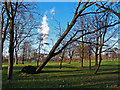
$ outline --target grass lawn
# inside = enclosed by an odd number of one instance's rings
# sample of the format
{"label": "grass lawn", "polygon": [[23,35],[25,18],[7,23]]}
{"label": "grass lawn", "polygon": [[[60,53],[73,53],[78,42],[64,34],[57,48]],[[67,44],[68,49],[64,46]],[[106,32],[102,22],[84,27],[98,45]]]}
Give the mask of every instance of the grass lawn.
{"label": "grass lawn", "polygon": [[43,72],[38,74],[31,74],[19,73],[19,72],[24,66],[31,65],[36,66],[36,64],[35,62],[22,64],[14,65],[13,75],[13,79],[10,81],[7,80],[7,64],[5,63],[3,63],[2,80],[2,86],[3,90],[5,88],[64,88],[62,87],[69,88],[76,88],[74,87],[80,88],[120,88],[120,86],[118,87],[118,81],[119,83],[118,76],[118,68],[120,68],[120,63],[119,65],[118,60],[106,60],[108,61],[103,60],[102,63],[102,65],[99,70],[97,75],[94,75],[95,68],[94,63],[94,61],[92,61],[92,68],[90,71],[88,67],[88,62],[85,62],[84,64],[84,68],[80,68],[80,63],[76,62],[72,62],[71,64],[68,64],[68,62],[63,62],[63,68],[61,69],[59,69],[59,63],[57,62],[49,62],[43,70]]}

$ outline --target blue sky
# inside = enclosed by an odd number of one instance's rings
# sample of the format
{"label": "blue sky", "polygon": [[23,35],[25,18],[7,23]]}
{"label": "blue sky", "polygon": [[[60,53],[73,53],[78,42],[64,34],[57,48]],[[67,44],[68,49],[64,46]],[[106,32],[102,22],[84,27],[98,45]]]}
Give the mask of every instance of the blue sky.
{"label": "blue sky", "polygon": [[[46,47],[48,51],[50,51],[53,45],[54,45],[58,38],[57,34],[59,31],[55,29],[56,28],[54,27],[59,25],[54,21],[53,17],[53,15],[55,19],[60,22],[61,26],[61,28],[65,30],[67,26],[67,22],[68,22],[70,23],[74,15],[75,9],[78,3],[79,2],[38,2],[36,3],[37,2],[33,2],[37,4],[37,8],[38,8],[37,10],[43,17],[41,17],[40,21],[38,18],[38,22],[40,23],[44,21],[43,20],[44,15],[46,15],[47,19],[46,21],[47,25],[49,28],[49,33],[48,31],[49,36],[47,37],[46,42],[50,43],[50,44],[49,48],[47,45]],[[53,39],[53,43],[52,45],[52,41],[49,39]],[[52,9],[53,11],[51,14]]]}
{"label": "blue sky", "polygon": [[[37,19],[39,23],[43,22],[43,18],[44,16],[45,14],[48,20],[46,21],[48,25],[49,29],[49,33],[48,33],[49,35],[46,40],[47,43],[51,43],[50,44],[49,46],[46,45],[47,52],[48,51],[50,51],[52,47],[56,42],[58,40],[58,36],[57,35],[59,31],[60,30],[56,30],[55,27],[55,26],[59,25],[52,19],[53,15],[55,19],[60,22],[61,26],[61,28],[65,30],[67,26],[67,22],[71,22],[72,18],[73,18],[75,9],[78,3],[79,2],[34,2],[34,4],[36,3],[38,9],[34,10],[37,11],[43,16],[42,18],[41,16],[40,20],[38,19]],[[6,53],[7,56],[8,54],[8,48],[6,48],[4,52]],[[54,15],[49,12],[53,9],[54,9],[54,13],[55,13]],[[33,46],[36,48],[39,46],[35,45]],[[53,39],[53,42],[52,44],[52,40],[49,39]],[[34,30],[35,33],[37,30]],[[34,37],[33,41],[35,39]],[[9,45],[8,43],[7,47]],[[29,37],[28,39],[30,39]]]}
{"label": "blue sky", "polygon": [[[65,30],[67,26],[67,22],[71,22],[72,19],[74,15],[75,9],[78,3],[79,2],[38,2],[36,3],[38,8],[37,11],[43,16],[39,21],[38,19],[39,23],[42,23],[43,22],[43,18],[44,17],[47,16],[45,17],[47,18],[45,24],[47,24],[48,29],[49,28],[48,32],[49,36],[46,38],[46,42],[50,44],[49,48],[47,45],[46,48],[49,52],[50,51],[52,47],[56,42],[58,38],[57,33],[58,35],[59,30],[54,28],[56,27],[54,26],[58,27],[58,24],[54,21],[53,17],[58,21],[60,22],[61,28]],[[88,9],[85,11],[90,11],[90,9]],[[53,39],[53,44],[52,41],[50,39]],[[51,14],[52,9],[53,11]]]}
{"label": "blue sky", "polygon": [[[67,25],[67,22],[71,22],[72,18],[73,18],[75,9],[77,4],[77,2],[38,2],[37,4],[36,2],[38,9],[37,11],[44,17],[45,14],[47,18],[47,22],[49,29],[49,33],[48,33],[49,35],[46,40],[46,42],[50,43],[51,45],[49,46],[49,50],[51,49],[52,45],[52,41],[49,39],[53,39],[53,43],[55,43],[57,41],[58,37],[56,37],[59,31],[60,30],[56,30],[55,27],[56,26],[57,28],[58,24],[55,22],[54,17],[58,22],[59,20],[62,29],[66,29]],[[39,23],[43,22],[43,20],[42,18],[39,22],[41,22]],[[53,11],[51,14],[52,9]]]}

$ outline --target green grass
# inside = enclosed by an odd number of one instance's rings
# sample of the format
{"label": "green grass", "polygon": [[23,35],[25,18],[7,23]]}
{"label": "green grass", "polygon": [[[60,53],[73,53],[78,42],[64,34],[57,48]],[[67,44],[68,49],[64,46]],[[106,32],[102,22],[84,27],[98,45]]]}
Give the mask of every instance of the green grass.
{"label": "green grass", "polygon": [[12,80],[7,80],[7,64],[5,63],[3,63],[2,80],[2,88],[64,88],[62,87],[69,88],[76,88],[74,87],[80,88],[120,88],[120,87],[118,87],[118,68],[120,65],[119,65],[117,60],[111,61],[104,61],[103,59],[102,64],[102,65],[100,68],[97,75],[94,75],[95,68],[94,63],[94,61],[92,61],[92,68],[90,71],[88,67],[88,62],[85,62],[84,67],[85,68],[80,68],[80,63],[76,62],[72,62],[71,64],[68,64],[68,62],[63,62],[63,68],[61,69],[59,69],[59,65],[58,62],[49,62],[43,70],[42,73],[36,74],[31,74],[19,73],[19,72],[24,66],[31,65],[36,66],[36,63],[29,63],[14,65],[13,76]]}

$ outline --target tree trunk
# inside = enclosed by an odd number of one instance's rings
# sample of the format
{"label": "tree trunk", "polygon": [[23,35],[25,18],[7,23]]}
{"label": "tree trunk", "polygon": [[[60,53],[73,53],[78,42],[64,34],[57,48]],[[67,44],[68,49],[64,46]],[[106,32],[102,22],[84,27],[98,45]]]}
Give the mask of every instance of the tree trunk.
{"label": "tree trunk", "polygon": [[[3,44],[5,43],[2,42],[2,45],[0,45],[2,48],[1,54],[2,56],[1,55],[2,59],[1,59],[3,62]],[[0,40],[1,41],[3,40]]]}
{"label": "tree trunk", "polygon": [[37,61],[37,67],[39,67],[39,58]]}
{"label": "tree trunk", "polygon": [[71,63],[72,58],[70,56],[69,63],[70,65]]}
{"label": "tree trunk", "polygon": [[64,38],[68,33],[75,23],[77,18],[78,17],[74,17],[71,23],[67,28],[66,30],[59,39],[53,47],[48,55],[45,59],[44,62],[42,62],[40,66],[36,69],[36,73],[40,73],[41,72],[43,68],[47,63],[53,56],[58,55],[54,53],[56,49]]}
{"label": "tree trunk", "polygon": [[72,58],[74,53],[74,49],[72,52],[72,53],[71,55],[69,51],[70,60],[69,58],[69,64],[71,64]]}
{"label": "tree trunk", "polygon": [[83,56],[81,59],[81,66],[83,69]]}
{"label": "tree trunk", "polygon": [[[89,50],[89,69],[91,69],[91,54],[92,54],[91,50],[90,46],[91,48],[91,44],[90,43]],[[91,40],[90,41],[91,43]]]}
{"label": "tree trunk", "polygon": [[41,42],[39,45],[39,56],[37,62],[37,67],[39,67],[40,57],[40,48]]}
{"label": "tree trunk", "polygon": [[[44,66],[47,64],[47,63],[53,56],[57,55],[58,53],[57,54],[55,54],[55,51],[59,45],[65,37],[68,34],[72,27],[74,26],[74,24],[76,23],[77,18],[79,17],[80,14],[87,8],[85,7],[88,4],[87,2],[84,4],[84,7],[81,8],[81,10],[77,13],[78,9],[77,9],[79,7],[80,1],[76,9],[75,13],[76,12],[73,19],[72,19],[72,21],[71,21],[70,25],[68,24],[67,28],[64,33],[61,36],[57,41],[46,58],[45,58],[44,62],[36,70],[37,73],[41,72]],[[60,52],[59,53],[60,53]]]}
{"label": "tree trunk", "polygon": [[3,41],[2,37],[3,27],[4,20],[3,19],[3,13],[1,8],[1,20],[0,18],[1,24],[0,22],[1,26],[0,24],[1,27],[0,30],[1,28],[0,33],[0,71],[2,67],[3,55]]}
{"label": "tree trunk", "polygon": [[60,61],[60,67],[59,67],[61,70],[62,66],[62,58]]}
{"label": "tree trunk", "polygon": [[25,52],[25,48],[23,46],[23,55],[22,64],[24,64],[24,60]]}
{"label": "tree trunk", "polygon": [[18,60],[16,48],[15,50],[15,64],[18,64]]}
{"label": "tree trunk", "polygon": [[24,63],[24,58],[23,56],[22,63],[23,65]]}
{"label": "tree trunk", "polygon": [[[3,47],[2,42],[2,30],[0,30],[0,70],[2,70],[2,52],[3,50],[2,45]],[[0,73],[1,73],[1,72],[0,71]]]}
{"label": "tree trunk", "polygon": [[12,77],[13,70],[13,66],[14,52],[14,18],[13,18],[11,19],[10,20],[10,36],[9,49],[9,53],[8,66],[8,72],[7,73],[8,79],[11,79]]}
{"label": "tree trunk", "polygon": [[95,66],[99,65],[98,64],[98,53],[97,55],[98,50],[98,48],[95,53]]}
{"label": "tree trunk", "polygon": [[100,59],[99,63],[96,69],[94,74],[97,74],[98,71],[102,60],[101,53],[99,55],[99,59]]}
{"label": "tree trunk", "polygon": [[[98,45],[96,45],[95,58],[95,66],[99,65],[98,64]],[[99,38],[97,36],[96,44],[98,44],[98,40]]]}
{"label": "tree trunk", "polygon": [[22,63],[23,65],[24,63],[24,58],[23,56]]}
{"label": "tree trunk", "polygon": [[89,69],[91,69],[91,58],[89,54]]}
{"label": "tree trunk", "polygon": [[50,55],[49,55],[45,58],[44,63],[43,61],[37,69],[36,68],[36,73],[40,73],[41,72],[43,68],[47,63],[53,56],[51,53]]}
{"label": "tree trunk", "polygon": [[[101,51],[102,53],[102,45],[103,47],[105,33],[104,32],[103,39],[103,44],[102,41],[102,35],[100,38],[100,42],[101,46],[100,44],[99,56],[99,63],[96,69],[94,74],[97,74],[98,71],[102,60]],[[100,33],[101,35],[101,30]]]}
{"label": "tree trunk", "polygon": [[[84,55],[84,45],[83,40],[83,36],[82,37],[82,51],[81,62],[81,67],[83,67],[83,63]],[[83,30],[82,33],[83,34]]]}
{"label": "tree trunk", "polygon": [[63,51],[62,56],[60,62],[60,70],[62,67],[62,63],[64,56],[65,51],[64,53]]}

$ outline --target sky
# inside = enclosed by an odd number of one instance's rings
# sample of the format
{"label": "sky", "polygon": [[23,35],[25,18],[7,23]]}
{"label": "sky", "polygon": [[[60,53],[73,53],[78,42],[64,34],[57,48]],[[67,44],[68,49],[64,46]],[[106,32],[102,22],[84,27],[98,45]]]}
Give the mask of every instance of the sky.
{"label": "sky", "polygon": [[[58,38],[57,35],[59,31],[60,30],[56,30],[55,27],[59,26],[58,25],[55,21],[54,18],[58,21],[60,22],[61,28],[65,30],[67,26],[67,22],[71,22],[72,19],[74,15],[75,9],[78,3],[79,2],[38,2],[37,5],[38,6],[38,10],[43,16],[43,17],[40,21],[41,24],[42,22],[42,30],[38,29],[39,32],[43,34],[49,34],[43,38],[43,40],[44,38],[43,43],[50,43],[50,45],[47,49],[49,50],[47,51],[50,51],[53,45],[54,45]],[[51,39],[53,39],[53,44],[51,40]],[[44,45],[44,49],[46,47],[48,47]],[[115,39],[119,39],[117,38],[112,38]]]}
{"label": "sky", "polygon": [[43,25],[40,25],[38,29],[36,30],[35,31],[45,35],[46,36],[42,38],[44,39],[43,43],[47,43],[51,44],[49,46],[45,45],[43,47],[47,49],[49,51],[50,51],[52,47],[56,42],[58,40],[58,36],[57,35],[59,31],[60,30],[54,28],[59,26],[58,25],[55,21],[55,18],[59,23],[60,21],[61,28],[65,30],[67,26],[67,22],[69,22],[70,23],[74,15],[75,9],[78,3],[79,2],[33,2],[36,3],[37,7],[37,10],[42,16],[40,20],[37,21]]}
{"label": "sky", "polygon": [[[41,20],[39,21],[42,25],[38,27],[40,27],[37,31],[42,34],[46,34],[45,35],[43,38],[43,43],[50,43],[50,47],[49,45],[48,50],[49,52],[50,50],[55,43],[57,41],[58,37],[56,37],[59,31],[60,30],[54,29],[59,26],[58,25],[56,21],[55,21],[56,19],[59,23],[60,21],[60,24],[62,29],[66,29],[67,25],[67,22],[71,22],[72,19],[74,15],[75,8],[77,4],[77,2],[38,2],[37,4],[36,2],[38,9],[37,11],[43,16]],[[44,45],[44,48],[48,46]],[[54,40],[51,40],[52,39]]]}
{"label": "sky", "polygon": [[[58,39],[57,33],[58,35],[59,30],[55,29],[55,27],[58,27],[58,25],[55,21],[55,18],[59,23],[60,21],[61,28],[65,30],[67,26],[67,22],[71,22],[72,18],[73,18],[75,9],[78,3],[79,2],[31,2],[35,4],[36,4],[37,8],[36,11],[39,12],[42,16],[40,20],[38,18],[38,22],[42,24],[43,25],[38,26],[41,27],[36,30],[33,31],[38,32],[44,34],[48,34],[48,36],[46,36],[42,39],[44,39],[43,43],[47,43],[51,44],[48,46],[46,45],[42,46],[48,50],[46,51],[50,51],[52,47],[56,42]],[[5,48],[5,51],[4,51],[6,55],[4,56],[8,56],[8,48]],[[7,47],[9,44],[8,42]],[[34,46],[35,48],[37,47],[35,46]],[[43,29],[40,29],[41,28]]]}

